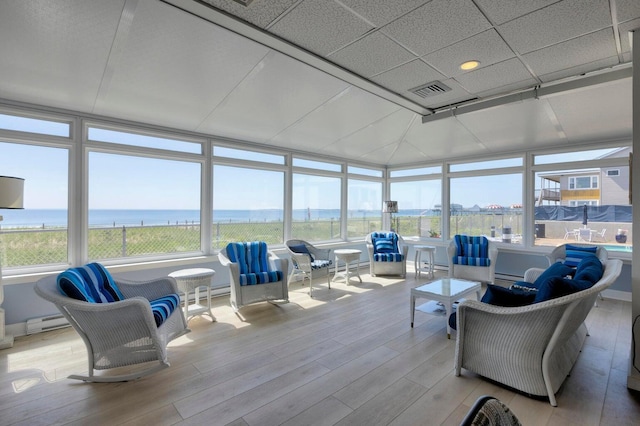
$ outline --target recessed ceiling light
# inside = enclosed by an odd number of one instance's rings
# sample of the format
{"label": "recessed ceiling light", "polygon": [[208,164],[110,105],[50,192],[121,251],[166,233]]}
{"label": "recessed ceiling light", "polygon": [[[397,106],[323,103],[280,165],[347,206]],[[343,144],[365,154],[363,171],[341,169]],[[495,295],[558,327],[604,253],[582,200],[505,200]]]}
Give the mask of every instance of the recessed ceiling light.
{"label": "recessed ceiling light", "polygon": [[465,70],[465,71],[474,69],[479,66],[480,62],[476,60],[471,60],[465,62],[460,65],[460,69]]}

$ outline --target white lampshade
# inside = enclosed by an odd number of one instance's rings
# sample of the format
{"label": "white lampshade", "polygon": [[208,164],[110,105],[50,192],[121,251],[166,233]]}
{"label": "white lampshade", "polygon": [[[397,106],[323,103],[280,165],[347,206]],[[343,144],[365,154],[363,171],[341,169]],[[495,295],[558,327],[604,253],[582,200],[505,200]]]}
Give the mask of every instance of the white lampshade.
{"label": "white lampshade", "polygon": [[15,177],[4,176],[0,176],[0,209],[22,209],[23,207],[24,179]]}
{"label": "white lampshade", "polygon": [[396,201],[384,201],[383,206],[383,213],[397,213],[398,211],[398,202]]}

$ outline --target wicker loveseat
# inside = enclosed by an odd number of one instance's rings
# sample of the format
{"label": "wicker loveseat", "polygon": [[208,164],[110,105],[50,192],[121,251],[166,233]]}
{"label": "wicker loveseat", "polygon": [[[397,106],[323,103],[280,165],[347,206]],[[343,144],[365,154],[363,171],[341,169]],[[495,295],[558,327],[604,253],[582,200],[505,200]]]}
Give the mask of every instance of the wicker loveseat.
{"label": "wicker loveseat", "polygon": [[[455,361],[455,374],[459,377],[463,368],[531,395],[548,396],[551,405],[557,406],[555,395],[576,361],[587,334],[587,329],[584,320],[593,307],[598,294],[612,284],[621,273],[622,261],[616,258],[605,262],[603,275],[597,283],[586,290],[538,303],[517,307],[502,307],[467,299],[459,304],[457,312],[457,335]],[[533,282],[545,270],[533,268],[526,271],[524,281]]]}

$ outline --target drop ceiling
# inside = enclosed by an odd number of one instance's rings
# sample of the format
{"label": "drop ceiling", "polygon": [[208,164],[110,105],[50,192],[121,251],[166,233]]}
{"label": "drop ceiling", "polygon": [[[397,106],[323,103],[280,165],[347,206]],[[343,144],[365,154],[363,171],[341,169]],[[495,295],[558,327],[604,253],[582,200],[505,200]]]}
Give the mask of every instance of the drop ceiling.
{"label": "drop ceiling", "polygon": [[[578,144],[630,139],[632,134],[630,30],[640,27],[640,3],[636,0],[394,0],[252,0],[247,7],[234,0],[32,0],[0,3],[0,99],[65,109],[194,132],[299,152],[316,153],[370,165],[400,166]],[[409,91],[436,81],[452,90],[421,97]],[[479,68],[463,72],[458,65],[472,59],[480,61]]]}

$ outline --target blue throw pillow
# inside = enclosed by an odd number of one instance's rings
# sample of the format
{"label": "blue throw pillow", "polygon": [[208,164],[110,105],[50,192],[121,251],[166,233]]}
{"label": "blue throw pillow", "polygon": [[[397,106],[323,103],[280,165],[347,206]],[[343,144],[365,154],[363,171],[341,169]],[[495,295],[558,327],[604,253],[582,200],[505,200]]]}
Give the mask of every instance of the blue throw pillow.
{"label": "blue throw pillow", "polygon": [[553,277],[565,277],[572,274],[573,269],[567,265],[559,262],[556,262],[548,267],[536,280],[532,283],[534,287],[539,289],[544,282]]}
{"label": "blue throw pillow", "polygon": [[481,300],[482,302],[493,305],[507,307],[512,307],[525,306],[533,303],[536,296],[536,292],[532,292],[517,290],[512,290],[498,285],[488,284],[487,289]]}
{"label": "blue throw pillow", "polygon": [[292,251],[296,253],[301,253],[309,255],[312,263],[315,260],[313,256],[309,251],[305,244],[300,244],[298,245],[293,245],[289,247],[291,251]]}
{"label": "blue throw pillow", "polygon": [[595,246],[575,246],[570,244],[566,244],[565,249],[565,259],[564,264],[572,267],[576,267],[585,257],[592,255],[596,255],[597,247]]}
{"label": "blue throw pillow", "polygon": [[537,292],[533,303],[538,303],[567,295],[592,287],[594,283],[586,280],[582,280],[557,277],[552,277],[543,284]]}
{"label": "blue throw pillow", "polygon": [[377,238],[373,241],[374,249],[374,253],[396,253],[398,252],[395,246],[394,241],[390,238]]}
{"label": "blue throw pillow", "polygon": [[593,285],[597,282],[602,278],[603,272],[603,267],[601,261],[594,255],[586,257],[580,262],[576,268],[576,272],[574,278],[576,280],[585,280],[590,281]]}

